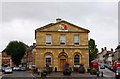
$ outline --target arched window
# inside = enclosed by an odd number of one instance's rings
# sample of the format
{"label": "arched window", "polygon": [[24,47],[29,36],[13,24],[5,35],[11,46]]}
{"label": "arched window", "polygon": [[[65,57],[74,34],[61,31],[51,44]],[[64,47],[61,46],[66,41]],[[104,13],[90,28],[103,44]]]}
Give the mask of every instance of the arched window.
{"label": "arched window", "polygon": [[46,54],[45,59],[46,57],[46,63],[50,63],[48,64],[51,65],[51,57],[52,59],[51,54]]}
{"label": "arched window", "polygon": [[80,56],[79,55],[75,55],[74,58],[74,65],[79,65],[80,64],[79,61],[80,63],[79,59],[80,61]]}

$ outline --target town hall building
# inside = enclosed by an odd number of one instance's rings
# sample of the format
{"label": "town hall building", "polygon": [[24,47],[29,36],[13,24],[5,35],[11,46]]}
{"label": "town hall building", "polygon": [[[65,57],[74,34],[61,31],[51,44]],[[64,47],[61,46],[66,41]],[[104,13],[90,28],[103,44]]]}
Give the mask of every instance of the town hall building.
{"label": "town hall building", "polygon": [[60,19],[59,17],[57,20],[56,18],[56,23],[51,23],[42,27],[39,28],[35,30],[36,48],[35,63],[36,67],[41,68],[39,69],[44,69],[46,65],[46,63],[49,63],[50,66],[54,68],[53,69],[56,67],[58,71],[62,71],[63,70],[63,66],[65,62],[68,62],[70,67],[80,66],[79,65],[80,63],[84,64],[86,71],[89,66],[89,56],[88,39],[89,38],[88,34],[90,31],[86,29],[81,27],[68,22]]}

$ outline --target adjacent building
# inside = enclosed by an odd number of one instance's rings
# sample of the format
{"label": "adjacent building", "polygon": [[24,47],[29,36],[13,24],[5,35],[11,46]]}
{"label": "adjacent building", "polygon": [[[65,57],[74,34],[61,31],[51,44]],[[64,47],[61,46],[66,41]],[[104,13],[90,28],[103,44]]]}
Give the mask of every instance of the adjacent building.
{"label": "adjacent building", "polygon": [[2,53],[0,51],[0,70],[2,66]]}
{"label": "adjacent building", "polygon": [[119,44],[115,50],[114,54],[113,55],[113,61],[117,61],[120,60],[120,46]]}
{"label": "adjacent building", "polygon": [[6,54],[5,50],[3,50],[2,53],[2,66],[12,66],[11,56]]}
{"label": "adjacent building", "polygon": [[32,69],[32,65],[34,65],[34,57],[35,59],[33,50],[35,49],[36,45],[34,42],[33,45],[29,46],[26,45],[26,51],[21,61],[22,66],[26,67],[28,69]]}
{"label": "adjacent building", "polygon": [[56,19],[56,23],[51,23],[49,24],[39,28],[35,30],[36,47],[35,62],[36,67],[40,68],[41,69],[45,68],[47,62],[54,69],[56,66],[58,71],[62,71],[63,70],[63,66],[65,62],[68,62],[70,66],[70,67],[79,66],[80,63],[83,63],[86,69],[86,71],[89,66],[89,54],[88,41],[89,35],[88,35],[90,31],[86,29],[81,27],[68,22],[60,19]]}
{"label": "adjacent building", "polygon": [[114,53],[112,47],[111,50],[107,50],[107,48],[105,47],[101,49],[103,50],[98,54],[97,59],[98,57],[98,61],[99,63],[112,64],[113,62],[113,55]]}

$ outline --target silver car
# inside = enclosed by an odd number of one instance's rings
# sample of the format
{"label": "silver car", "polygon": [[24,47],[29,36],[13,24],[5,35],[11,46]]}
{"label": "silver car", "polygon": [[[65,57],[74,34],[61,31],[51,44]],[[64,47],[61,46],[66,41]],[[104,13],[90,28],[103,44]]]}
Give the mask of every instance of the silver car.
{"label": "silver car", "polygon": [[13,73],[12,68],[11,67],[7,67],[4,69],[4,73]]}

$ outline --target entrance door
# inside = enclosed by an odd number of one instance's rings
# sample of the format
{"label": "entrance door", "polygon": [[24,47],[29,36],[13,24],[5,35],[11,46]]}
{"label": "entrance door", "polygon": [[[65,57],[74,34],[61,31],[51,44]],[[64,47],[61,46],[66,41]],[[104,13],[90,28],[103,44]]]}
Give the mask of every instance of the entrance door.
{"label": "entrance door", "polygon": [[60,59],[60,69],[63,70],[63,67],[66,61],[66,59]]}

